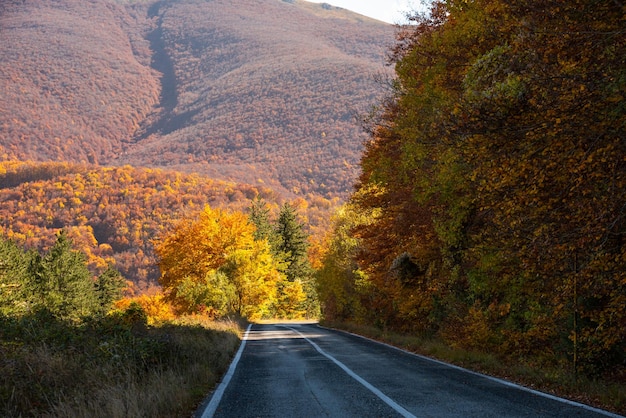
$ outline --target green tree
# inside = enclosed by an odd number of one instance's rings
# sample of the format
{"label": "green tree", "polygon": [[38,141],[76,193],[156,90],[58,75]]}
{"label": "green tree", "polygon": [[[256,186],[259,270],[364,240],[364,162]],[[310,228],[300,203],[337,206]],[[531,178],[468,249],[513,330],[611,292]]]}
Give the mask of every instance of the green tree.
{"label": "green tree", "polygon": [[30,308],[31,286],[31,282],[29,272],[30,259],[34,256],[33,252],[26,252],[20,248],[12,241],[0,235],[0,314],[9,315],[19,315],[27,312]]}
{"label": "green tree", "polygon": [[[291,282],[300,281],[303,289],[307,297],[302,308],[306,311],[308,316],[317,316],[319,311],[319,304],[313,278],[313,271],[308,258],[308,236],[304,230],[304,225],[298,221],[296,211],[289,203],[285,203],[281,208],[276,225],[276,232],[279,237],[278,257],[281,257],[284,263],[282,271],[286,278],[287,282]],[[294,289],[286,285],[285,289],[289,288]]]}
{"label": "green tree", "polygon": [[306,279],[311,276],[312,270],[308,258],[308,237],[304,230],[304,225],[298,221],[296,211],[289,203],[285,203],[281,208],[276,226],[276,232],[280,239],[278,248],[279,253],[283,255],[286,266],[284,273],[289,281],[294,281],[299,278]]}
{"label": "green tree", "polygon": [[270,211],[265,201],[258,196],[250,205],[248,214],[250,221],[256,228],[254,235],[254,239],[258,241],[263,240],[267,240],[274,256],[279,256],[281,237],[277,232],[270,218]]}
{"label": "green tree", "polygon": [[38,257],[32,264],[31,270],[34,274],[34,287],[39,299],[38,307],[49,310],[52,314],[62,319],[77,321],[91,315],[99,310],[100,305],[92,277],[86,265],[86,256],[82,253],[72,249],[72,243],[63,230],[57,236],[56,242],[43,257]]}
{"label": "green tree", "polygon": [[123,294],[123,290],[126,286],[126,282],[118,271],[111,266],[109,266],[103,273],[99,275],[95,283],[95,288],[98,299],[98,303],[101,314],[106,314],[111,308],[116,300],[120,300]]}
{"label": "green tree", "polygon": [[233,306],[233,302],[236,298],[236,288],[224,272],[214,270],[207,273],[204,278],[199,279],[188,276],[184,278],[178,285],[177,290],[177,302],[185,312],[199,312],[203,310],[208,310],[211,316],[220,317],[234,311]]}

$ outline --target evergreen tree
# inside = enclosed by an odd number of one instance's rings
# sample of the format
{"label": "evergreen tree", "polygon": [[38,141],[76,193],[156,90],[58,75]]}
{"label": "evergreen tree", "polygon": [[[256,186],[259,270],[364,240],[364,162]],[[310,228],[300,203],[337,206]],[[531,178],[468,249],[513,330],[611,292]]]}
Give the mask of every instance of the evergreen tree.
{"label": "evergreen tree", "polygon": [[310,277],[312,272],[307,253],[308,245],[308,237],[303,228],[303,226],[297,219],[295,210],[289,203],[285,203],[281,209],[276,227],[276,233],[280,236],[279,248],[279,253],[283,254],[286,265],[284,272],[289,282],[293,282],[297,279],[306,279]]}
{"label": "evergreen tree", "polygon": [[[286,276],[286,282],[280,292],[284,297],[279,305],[296,315],[301,315],[300,312],[309,317],[319,316],[319,304],[313,278],[313,270],[308,258],[308,236],[304,230],[303,224],[298,221],[295,210],[288,202],[281,207],[276,227],[276,231],[280,238],[278,255],[284,262],[282,273]],[[303,291],[306,296],[303,298],[297,295]]]}
{"label": "evergreen tree", "polygon": [[29,305],[26,300],[29,293],[29,277],[28,273],[29,259],[33,253],[26,253],[13,242],[0,236],[0,314],[12,315],[19,314],[26,312]]}
{"label": "evergreen tree", "polygon": [[258,241],[266,239],[270,245],[271,249],[273,255],[277,255],[279,250],[281,238],[280,236],[274,228],[270,219],[270,211],[265,201],[258,196],[252,203],[249,209],[249,221],[256,227],[256,231],[254,233],[254,239]]}
{"label": "evergreen tree", "polygon": [[125,280],[117,270],[110,266],[98,277],[98,278],[95,284],[95,289],[97,294],[99,309],[101,314],[106,314],[109,309],[113,306],[113,302],[121,298],[123,294],[123,290],[126,286]]}
{"label": "evergreen tree", "polygon": [[62,319],[78,320],[98,311],[98,297],[91,274],[86,265],[86,256],[82,253],[72,249],[72,243],[63,230],[57,235],[57,240],[53,246],[42,258],[38,257],[31,265],[31,270],[34,274],[35,287],[40,296],[41,308],[47,309],[54,315]]}

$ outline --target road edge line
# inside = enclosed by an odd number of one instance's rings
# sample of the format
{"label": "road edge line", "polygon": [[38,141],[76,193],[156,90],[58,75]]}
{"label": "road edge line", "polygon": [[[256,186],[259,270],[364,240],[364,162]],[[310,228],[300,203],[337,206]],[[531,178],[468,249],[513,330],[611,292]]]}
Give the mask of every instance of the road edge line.
{"label": "road edge line", "polygon": [[373,393],[380,399],[397,412],[406,418],[416,418],[415,416],[381,391],[361,377],[341,362],[334,357],[327,353],[316,344],[299,331],[288,326],[283,326],[283,327],[291,330],[299,335],[318,351],[322,355],[333,362],[351,377]]}
{"label": "road edge line", "polygon": [[512,387],[529,393],[583,409],[592,412],[604,415],[610,418],[626,418],[625,416],[608,411],[585,404],[537,390],[506,380],[478,372],[456,365],[423,355],[411,352],[402,348],[361,335],[346,331],[334,328],[329,328],[318,324],[317,327],[342,333],[363,339],[375,343],[397,350],[406,354],[414,356],[427,361],[442,365],[496,382],[506,386]]}
{"label": "road edge line", "polygon": [[247,328],[239,348],[226,374],[213,394],[209,403],[200,416],[200,418],[212,418],[215,413],[223,395],[233,375],[244,350],[252,324],[249,324]]}

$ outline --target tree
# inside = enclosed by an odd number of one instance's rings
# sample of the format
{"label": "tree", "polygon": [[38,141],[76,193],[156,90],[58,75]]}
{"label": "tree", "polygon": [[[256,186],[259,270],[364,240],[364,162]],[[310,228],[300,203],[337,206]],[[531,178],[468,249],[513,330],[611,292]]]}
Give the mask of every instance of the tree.
{"label": "tree", "polygon": [[267,318],[273,316],[272,307],[276,300],[278,287],[281,277],[271,253],[269,245],[266,241],[259,241],[251,240],[249,245],[236,249],[228,255],[226,262],[220,270],[226,273],[236,288],[238,312],[242,315],[251,319]]}
{"label": "tree", "polygon": [[168,297],[183,312],[195,312],[204,307],[212,308],[220,314],[225,314],[228,309],[249,317],[265,316],[269,314],[269,307],[274,301],[278,274],[267,241],[254,241],[255,228],[242,212],[228,212],[212,208],[207,205],[196,219],[184,219],[168,234],[156,244],[156,251],[160,258],[159,264],[162,274],[160,281]]}
{"label": "tree", "polygon": [[33,252],[26,253],[13,242],[0,235],[0,314],[9,315],[18,315],[26,313],[30,309],[31,283],[30,277],[28,271],[30,260],[34,255]]}
{"label": "tree", "polygon": [[289,281],[294,281],[299,278],[305,280],[310,277],[312,273],[307,253],[308,245],[308,237],[304,230],[304,226],[297,220],[297,216],[295,211],[289,203],[285,203],[281,208],[277,222],[276,229],[276,233],[280,237],[278,249],[284,258],[286,265],[284,272]]}
{"label": "tree", "polygon": [[[278,251],[278,257],[281,257],[284,262],[284,270],[282,271],[286,278],[287,282],[293,283],[299,280],[306,295],[306,299],[303,303],[302,309],[306,311],[308,316],[317,316],[319,311],[319,303],[316,292],[313,276],[313,271],[308,258],[308,235],[305,233],[303,224],[298,221],[295,210],[289,203],[285,203],[281,208],[276,226],[276,233],[280,237]],[[291,288],[287,285],[284,289]]]}
{"label": "tree", "polygon": [[257,198],[253,200],[249,208],[249,217],[250,221],[256,228],[254,235],[255,240],[267,240],[270,244],[273,250],[278,248],[279,235],[278,237],[270,219],[270,211],[265,201],[257,196]]}
{"label": "tree", "polygon": [[[375,324],[409,330],[436,332],[451,344],[494,351],[511,356],[532,356],[540,361],[561,362],[572,359],[573,369],[596,373],[624,363],[626,316],[618,307],[626,298],[623,276],[626,248],[626,166],[624,162],[626,129],[624,56],[626,48],[622,3],[618,2],[573,1],[514,2],[449,0],[432,2],[431,15],[415,16],[415,24],[404,29],[391,56],[397,74],[394,89],[370,127],[372,138],[366,145],[357,189],[349,201],[359,213],[372,215],[370,223],[357,224],[351,233],[360,241],[352,256],[371,284],[371,299],[365,302]],[[324,298],[341,295],[335,287],[324,290]]]}
{"label": "tree", "polygon": [[37,257],[31,264],[31,272],[33,276],[33,283],[38,300],[36,304],[38,308],[48,310],[54,315],[62,319],[76,321],[91,315],[99,310],[100,306],[91,274],[86,265],[86,256],[82,253],[72,249],[72,243],[63,230],[57,236],[56,242],[43,257]]}
{"label": "tree", "polygon": [[367,312],[372,306],[370,302],[374,292],[370,282],[364,271],[360,269],[355,259],[356,253],[362,245],[361,240],[353,234],[355,228],[373,221],[372,217],[358,211],[353,204],[347,203],[336,212],[333,218],[333,229],[326,240],[327,251],[322,260],[322,265],[316,273],[316,282],[323,318],[330,321],[353,321],[361,324],[373,319]]}
{"label": "tree", "polygon": [[113,306],[114,302],[122,298],[123,290],[127,285],[119,272],[111,266],[109,266],[103,273],[99,275],[95,283],[95,288],[98,299],[98,303],[102,314],[106,314]]}
{"label": "tree", "polygon": [[205,312],[212,317],[222,317],[233,311],[233,301],[236,300],[236,288],[224,272],[214,270],[207,273],[204,278],[199,279],[188,276],[184,278],[177,287],[176,300],[177,304],[181,307],[183,312]]}

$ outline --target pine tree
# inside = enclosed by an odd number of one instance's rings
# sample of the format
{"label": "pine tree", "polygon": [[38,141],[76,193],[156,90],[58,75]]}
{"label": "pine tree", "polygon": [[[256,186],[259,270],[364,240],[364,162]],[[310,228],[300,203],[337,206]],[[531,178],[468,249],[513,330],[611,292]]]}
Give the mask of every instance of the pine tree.
{"label": "pine tree", "polygon": [[270,219],[270,211],[265,201],[261,198],[257,198],[252,203],[249,209],[249,221],[256,227],[256,231],[254,233],[254,238],[256,241],[267,240],[270,246],[273,255],[277,255],[279,251],[281,238],[275,229]]}
{"label": "pine tree", "polygon": [[[281,207],[276,227],[276,231],[280,238],[278,255],[284,262],[282,273],[285,275],[286,282],[279,293],[283,294],[283,299],[280,305],[286,308],[292,315],[300,316],[302,311],[307,317],[314,317],[319,315],[319,304],[313,278],[313,270],[308,258],[308,236],[304,230],[303,224],[298,221],[295,210],[288,202]],[[297,289],[300,285],[306,296],[304,299],[298,295]]]}
{"label": "pine tree", "polygon": [[123,290],[126,286],[125,280],[117,270],[110,266],[103,273],[99,275],[95,285],[95,289],[97,294],[100,313],[106,314],[116,300],[121,299],[123,292]]}
{"label": "pine tree", "polygon": [[62,319],[77,320],[93,314],[98,311],[98,298],[92,277],[86,265],[86,256],[82,253],[72,249],[72,243],[63,230],[57,235],[57,240],[51,249],[41,258],[33,261],[31,270],[34,274],[35,287],[40,296],[41,308],[47,309],[54,315]]}
{"label": "pine tree", "polygon": [[279,248],[279,253],[283,254],[284,259],[286,266],[284,273],[291,283],[297,279],[306,279],[310,277],[312,272],[307,253],[308,245],[307,235],[304,231],[303,226],[297,219],[295,210],[289,203],[285,203],[281,209],[276,227],[276,233],[280,236]]}
{"label": "pine tree", "polygon": [[29,258],[33,253],[26,253],[21,249],[12,241],[0,236],[0,314],[14,315],[24,313],[28,308],[28,304],[25,299],[29,293],[29,277],[28,272]]}

